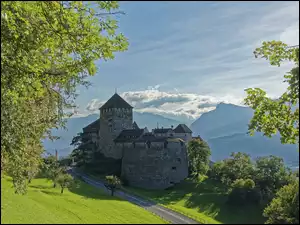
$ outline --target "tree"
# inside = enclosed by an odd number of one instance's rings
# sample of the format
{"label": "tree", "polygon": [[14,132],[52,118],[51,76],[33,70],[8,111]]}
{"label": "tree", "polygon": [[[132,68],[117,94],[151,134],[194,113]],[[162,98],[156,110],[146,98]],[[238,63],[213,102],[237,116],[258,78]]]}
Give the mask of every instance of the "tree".
{"label": "tree", "polygon": [[291,170],[286,167],[282,158],[274,156],[270,156],[260,157],[256,159],[255,165],[255,169],[254,176],[253,178],[257,186],[261,191],[263,196],[267,202],[273,198],[277,190],[278,190],[285,185],[287,185],[289,182],[292,174]]}
{"label": "tree", "polygon": [[105,187],[109,190],[111,191],[111,196],[113,196],[116,189],[121,183],[120,179],[116,176],[112,175],[113,176],[106,176],[105,181],[106,179],[106,182]]}
{"label": "tree", "polygon": [[215,162],[212,166],[212,167],[210,171],[210,178],[215,179],[213,180],[221,181],[221,180],[223,176],[224,161],[219,161]]}
{"label": "tree", "polygon": [[[75,108],[76,89],[78,85],[89,85],[85,78],[96,74],[95,61],[114,59],[114,53],[127,50],[128,43],[124,35],[116,33],[118,26],[114,16],[121,13],[118,9],[118,3],[114,1],[89,2],[77,1],[45,1],[37,2],[15,1],[1,1],[1,8],[1,169],[9,170],[15,182],[15,188],[22,193],[26,188],[27,170],[28,161],[40,158],[43,150],[40,145],[42,139],[47,138],[54,139],[49,130],[63,126],[67,117],[71,115],[68,111]],[[29,146],[37,146],[33,154],[29,154]]]}
{"label": "tree", "polygon": [[249,131],[252,136],[255,131],[262,132],[266,137],[271,137],[279,132],[282,144],[299,144],[299,46],[289,47],[280,41],[271,41],[269,42],[263,42],[262,47],[258,48],[254,51],[255,57],[259,56],[268,60],[269,60],[271,65],[281,66],[282,62],[287,60],[292,62],[296,65],[284,76],[285,80],[283,81],[288,83],[288,88],[279,98],[274,100],[266,96],[266,92],[258,88],[250,88],[246,90],[247,96],[244,100],[246,105],[247,105],[254,109],[254,115],[249,124]]}
{"label": "tree", "polygon": [[74,182],[73,177],[69,174],[65,173],[61,173],[57,176],[56,181],[60,186],[61,188],[61,194],[63,194],[64,189],[70,187]]}
{"label": "tree", "polygon": [[93,158],[93,154],[96,148],[96,145],[92,141],[88,135],[84,133],[79,133],[74,137],[73,138],[71,144],[72,145],[75,147],[71,154],[71,156],[74,160],[76,162],[76,166],[80,167],[82,166],[86,166],[91,163],[91,162]]}
{"label": "tree", "polygon": [[192,139],[188,144],[188,151],[189,165],[193,173],[198,176],[199,175],[205,175],[207,172],[209,168],[209,158],[211,154],[211,151],[208,145],[205,141],[198,139]]}
{"label": "tree", "polygon": [[50,156],[46,158],[45,157],[44,163],[44,167],[43,169],[44,173],[48,179],[49,179],[53,182],[53,186],[55,189],[57,182],[57,178],[61,173],[65,172],[63,167],[61,167],[58,161],[57,161],[55,156]]}
{"label": "tree", "polygon": [[266,224],[299,224],[299,179],[298,179],[294,181],[294,182],[284,186],[277,192],[275,197],[270,204],[265,209],[263,215],[268,218],[266,222]]}
{"label": "tree", "polygon": [[228,186],[230,186],[235,180],[240,179],[252,179],[254,170],[254,165],[249,155],[245,153],[237,152],[238,153],[233,153],[231,154],[231,158],[225,159],[220,163],[218,163],[213,166],[213,170],[216,174],[220,181]]}
{"label": "tree", "polygon": [[253,203],[258,204],[260,200],[260,195],[259,191],[255,188],[255,184],[253,180],[251,179],[238,179],[233,182],[231,186],[231,190],[229,191],[228,202],[229,204],[240,205],[249,204]]}

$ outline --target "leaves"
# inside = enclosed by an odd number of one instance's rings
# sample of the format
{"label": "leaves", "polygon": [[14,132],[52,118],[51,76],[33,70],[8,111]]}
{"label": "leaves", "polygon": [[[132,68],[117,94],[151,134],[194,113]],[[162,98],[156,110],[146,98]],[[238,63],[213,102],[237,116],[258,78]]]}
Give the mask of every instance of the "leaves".
{"label": "leaves", "polygon": [[254,51],[255,57],[261,56],[259,57],[269,60],[271,65],[275,65],[280,66],[282,62],[287,61],[285,60],[292,61],[296,66],[284,76],[285,80],[284,81],[289,85],[286,91],[277,99],[272,99],[267,96],[266,92],[258,88],[252,88],[246,89],[247,96],[244,100],[245,104],[254,109],[254,115],[249,124],[249,133],[253,136],[255,131],[262,132],[265,136],[270,137],[278,133],[280,134],[282,144],[299,144],[299,46],[290,48],[285,44],[279,41],[271,41],[269,42],[263,42],[262,47],[258,48]]}
{"label": "leaves", "polygon": [[101,59],[106,60],[113,59],[115,53],[125,51],[128,46],[128,42],[124,35],[116,32],[118,26],[114,15],[118,14],[118,3],[113,1],[97,2],[96,8],[87,2],[79,1],[75,2],[71,1],[63,2],[53,1],[49,2],[3,1],[1,5],[1,142],[2,157],[1,163],[18,182],[15,182],[18,189],[27,189],[23,181],[27,176],[30,169],[41,156],[43,149],[40,140],[46,137],[52,139],[50,129],[64,126],[66,117],[71,115],[65,111],[74,107],[74,100],[76,96],[76,88],[80,85],[88,86],[87,77],[97,73],[95,61]]}
{"label": "leaves", "polygon": [[211,151],[207,143],[204,141],[197,139],[193,139],[195,140],[191,140],[188,144],[188,153],[189,163],[193,173],[206,175],[205,174],[207,173],[209,166],[209,158],[211,154]]}
{"label": "leaves", "polygon": [[269,219],[266,222],[266,224],[299,224],[299,181],[298,179],[294,182],[282,187],[276,194],[276,196],[272,201],[269,206],[265,208],[263,215]]}

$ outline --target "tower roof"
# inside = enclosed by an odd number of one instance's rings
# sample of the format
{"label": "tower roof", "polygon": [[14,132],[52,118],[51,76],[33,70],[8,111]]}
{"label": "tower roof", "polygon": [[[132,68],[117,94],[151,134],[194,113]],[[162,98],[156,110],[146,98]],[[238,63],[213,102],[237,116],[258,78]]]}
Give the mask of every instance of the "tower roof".
{"label": "tower roof", "polygon": [[192,131],[184,124],[179,124],[174,130],[175,133],[192,133]]}
{"label": "tower roof", "polygon": [[83,129],[84,132],[89,132],[98,131],[100,127],[100,119],[97,119],[97,120],[91,123],[85,127]]}
{"label": "tower roof", "polygon": [[129,109],[134,108],[128,103],[121,97],[116,93],[106,102],[106,103],[99,108],[100,109],[117,108],[131,108]]}
{"label": "tower roof", "polygon": [[140,129],[135,121],[134,120],[133,126],[132,124],[133,129]]}

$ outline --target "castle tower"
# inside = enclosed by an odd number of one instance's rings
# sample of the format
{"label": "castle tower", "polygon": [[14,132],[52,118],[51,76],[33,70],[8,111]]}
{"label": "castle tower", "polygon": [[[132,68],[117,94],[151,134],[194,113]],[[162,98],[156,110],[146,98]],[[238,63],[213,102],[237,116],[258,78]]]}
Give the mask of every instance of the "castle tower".
{"label": "castle tower", "polygon": [[99,138],[101,143],[99,147],[101,152],[103,152],[107,157],[118,158],[122,157],[120,152],[114,148],[114,144],[113,140],[120,134],[122,130],[127,129],[132,129],[133,119],[133,114],[132,109],[134,108],[130,105],[121,97],[116,93],[100,108],[100,123]]}

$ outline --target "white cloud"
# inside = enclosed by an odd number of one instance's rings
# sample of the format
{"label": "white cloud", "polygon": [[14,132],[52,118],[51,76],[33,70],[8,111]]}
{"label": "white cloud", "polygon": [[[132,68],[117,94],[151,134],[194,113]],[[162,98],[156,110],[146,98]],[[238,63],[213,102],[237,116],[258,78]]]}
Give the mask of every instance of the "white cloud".
{"label": "white cloud", "polygon": [[299,19],[298,22],[290,26],[284,30],[284,31],[280,36],[280,40],[289,45],[299,45]]}
{"label": "white cloud", "polygon": [[[147,90],[139,91],[134,91],[124,92],[120,95],[129,103],[133,106],[135,111],[142,112],[147,112],[156,114],[164,116],[168,118],[176,119],[182,121],[193,120],[197,118],[202,114],[209,111],[215,109],[216,105],[221,102],[234,104],[241,105],[242,98],[238,98],[229,95],[220,97],[214,96],[210,96],[194,94],[190,93],[168,92],[158,90],[159,85],[156,85],[156,88],[148,88]],[[94,113],[98,112],[98,109],[104,102],[97,99],[92,99],[88,104],[86,108],[90,113]]]}
{"label": "white cloud", "polygon": [[[142,17],[138,21],[141,4],[132,3],[135,9],[127,16],[130,21],[129,27],[135,27],[134,32],[130,32],[130,44],[128,52],[122,53],[112,62],[102,67],[102,74],[105,74],[106,78],[98,81],[94,80],[96,84],[94,97],[87,95],[88,99],[94,98],[87,107],[90,111],[97,110],[104,101],[97,100],[98,96],[104,96],[98,90],[119,87],[123,90],[134,90],[122,93],[123,97],[129,101],[138,111],[151,112],[170,117],[196,117],[207,110],[211,110],[216,103],[223,101],[238,104],[244,96],[244,89],[250,87],[258,87],[264,89],[271,97],[278,97],[286,88],[286,83],[283,83],[283,75],[293,66],[288,63],[279,67],[270,66],[267,60],[254,58],[253,50],[261,45],[262,41],[275,40],[281,40],[291,45],[299,43],[299,2],[272,2],[226,3],[216,2],[211,7],[201,11],[203,7],[202,3],[195,4],[193,9],[189,8],[189,4],[185,4],[179,9],[182,13],[171,16],[176,3],[171,3],[168,11],[160,11],[160,15],[165,16],[163,21],[158,22],[156,15],[152,10],[159,12],[158,8],[149,9],[148,21]],[[144,27],[148,24],[147,29],[136,31],[135,23]],[[202,107],[197,108],[193,102],[201,103]],[[145,87],[150,84],[148,90],[140,90],[140,87]],[[161,91],[162,87],[166,91]]]}
{"label": "white cloud", "polygon": [[97,111],[105,102],[101,101],[98,99],[92,99],[88,104],[86,107],[86,110],[93,112]]}

